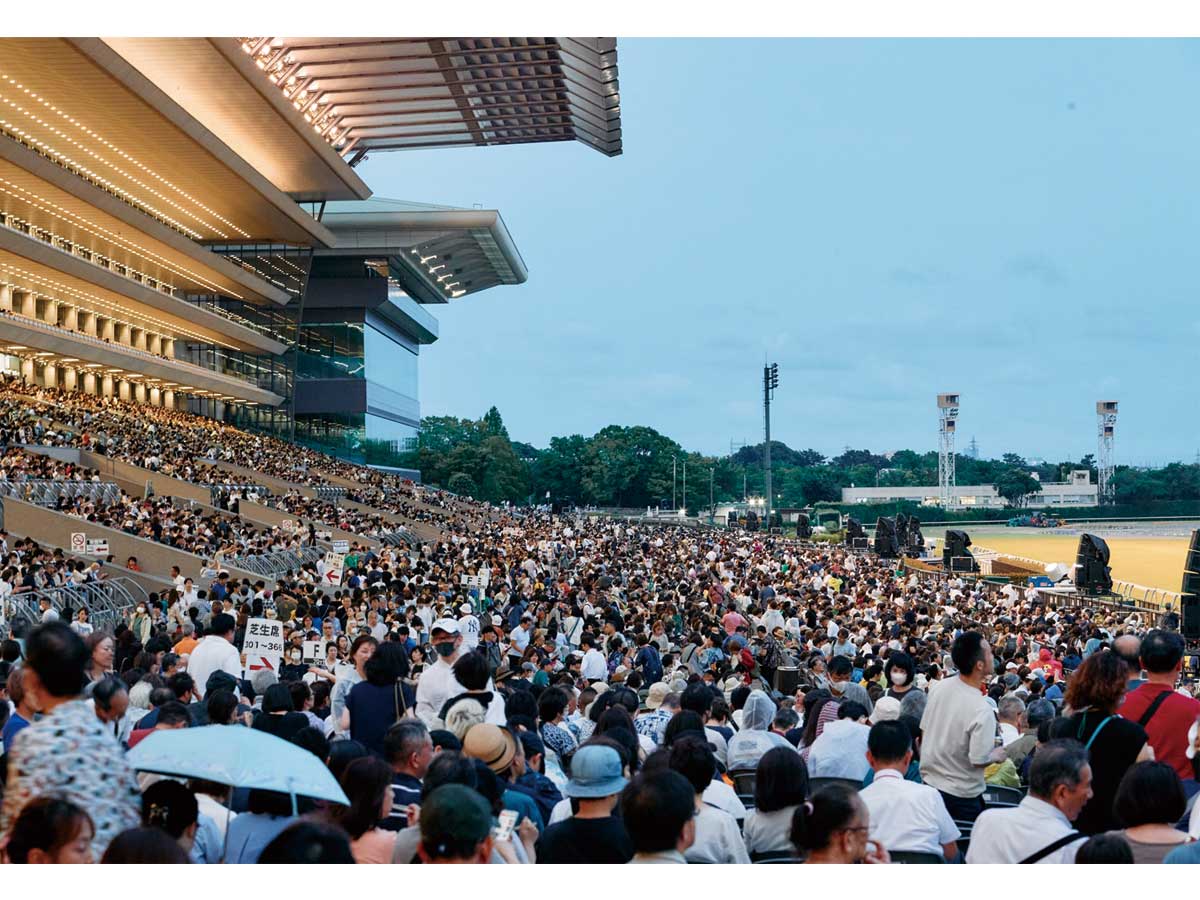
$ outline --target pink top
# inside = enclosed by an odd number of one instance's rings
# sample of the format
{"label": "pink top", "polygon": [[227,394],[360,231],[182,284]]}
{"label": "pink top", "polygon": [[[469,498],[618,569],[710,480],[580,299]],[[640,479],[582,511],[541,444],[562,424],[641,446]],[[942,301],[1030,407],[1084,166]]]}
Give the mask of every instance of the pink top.
{"label": "pink top", "polygon": [[377,828],[365,833],[359,838],[351,842],[351,850],[356,864],[388,864],[392,862],[396,839],[396,832]]}

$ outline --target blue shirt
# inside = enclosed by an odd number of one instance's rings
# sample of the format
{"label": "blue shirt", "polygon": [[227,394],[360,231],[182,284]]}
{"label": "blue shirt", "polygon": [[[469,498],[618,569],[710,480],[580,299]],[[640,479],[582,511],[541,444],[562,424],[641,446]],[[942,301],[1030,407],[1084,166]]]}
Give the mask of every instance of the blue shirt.
{"label": "blue shirt", "polygon": [[1200,842],[1193,842],[1182,846],[1168,853],[1163,862],[1167,864],[1200,864]]}
{"label": "blue shirt", "polygon": [[191,862],[197,864],[216,864],[221,862],[221,856],[224,849],[224,844],[221,833],[214,821],[204,813],[200,813],[198,817],[197,829],[195,834],[193,846],[190,855]]}
{"label": "blue shirt", "polygon": [[250,813],[241,813],[231,821],[228,828],[228,852],[225,862],[235,864],[256,864],[263,850],[277,835],[295,821],[292,817]]}
{"label": "blue shirt", "polygon": [[32,724],[14,711],[0,732],[0,740],[6,753],[11,751],[13,739],[22,730]]}

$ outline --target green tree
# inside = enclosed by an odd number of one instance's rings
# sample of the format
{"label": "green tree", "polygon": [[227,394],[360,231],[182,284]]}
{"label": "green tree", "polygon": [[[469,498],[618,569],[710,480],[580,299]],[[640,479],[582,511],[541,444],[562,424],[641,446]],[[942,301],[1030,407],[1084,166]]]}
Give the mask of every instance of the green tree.
{"label": "green tree", "polygon": [[498,436],[508,440],[509,436],[497,407],[493,405],[484,416],[480,423],[481,429],[484,435],[491,436]]}
{"label": "green tree", "polygon": [[1003,454],[1002,459],[1003,463],[1009,467],[1026,467],[1027,463],[1025,459],[1016,453],[1009,452]]}
{"label": "green tree", "polygon": [[464,472],[456,472],[450,476],[447,482],[447,489],[453,493],[461,496],[478,497],[479,491],[474,479],[468,474]]}
{"label": "green tree", "polygon": [[524,501],[528,494],[529,483],[525,465],[516,455],[507,437],[496,435],[486,437],[481,447],[484,460],[483,472],[480,480],[481,496],[494,504],[505,500],[514,503]]}
{"label": "green tree", "polygon": [[1000,496],[1004,498],[1010,507],[1021,507],[1027,498],[1034,494],[1041,492],[1041,486],[1039,482],[1026,472],[1019,468],[1013,467],[1007,470],[994,482],[994,486]]}

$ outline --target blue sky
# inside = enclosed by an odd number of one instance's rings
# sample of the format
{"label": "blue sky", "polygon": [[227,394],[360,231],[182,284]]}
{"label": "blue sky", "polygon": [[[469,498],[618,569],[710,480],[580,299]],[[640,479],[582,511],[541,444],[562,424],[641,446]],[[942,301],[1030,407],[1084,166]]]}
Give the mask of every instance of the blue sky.
{"label": "blue sky", "polygon": [[442,337],[421,355],[422,414],[477,417],[495,403],[514,437],[543,447],[553,434],[594,433],[607,424],[649,425],[704,453],[728,453],[730,442],[762,440],[761,369],[765,354],[781,368],[771,431],[777,440],[834,454],[847,445],[880,451],[936,448],[936,392],[961,393],[960,447],[975,436],[984,456],[1010,451],[1057,460],[1095,451],[1095,400],[1118,399],[1117,462],[1135,464],[1194,459],[1200,444],[1200,310],[1197,306],[1200,130],[1200,42],[1180,40],[628,40],[618,41],[624,156],[610,159],[578,143],[375,154],[358,168],[378,197],[500,209],[530,271],[526,285],[493,289],[435,309]]}

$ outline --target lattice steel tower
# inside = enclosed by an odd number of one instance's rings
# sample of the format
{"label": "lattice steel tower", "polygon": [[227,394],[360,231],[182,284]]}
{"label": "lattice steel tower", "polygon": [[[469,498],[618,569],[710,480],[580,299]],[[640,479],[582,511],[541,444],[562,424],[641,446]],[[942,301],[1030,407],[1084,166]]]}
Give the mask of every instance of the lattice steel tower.
{"label": "lattice steel tower", "polygon": [[1101,504],[1113,503],[1115,499],[1115,486],[1112,480],[1114,470],[1113,455],[1115,425],[1117,417],[1118,401],[1098,401],[1096,405],[1098,436],[1097,468],[1098,472],[1098,499]]}
{"label": "lattice steel tower", "polygon": [[949,509],[955,505],[954,488],[956,483],[954,443],[957,417],[959,410],[959,394],[938,394],[937,403],[939,414],[939,498],[943,509]]}

